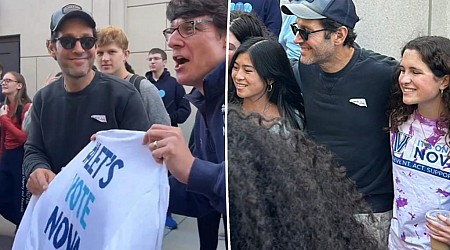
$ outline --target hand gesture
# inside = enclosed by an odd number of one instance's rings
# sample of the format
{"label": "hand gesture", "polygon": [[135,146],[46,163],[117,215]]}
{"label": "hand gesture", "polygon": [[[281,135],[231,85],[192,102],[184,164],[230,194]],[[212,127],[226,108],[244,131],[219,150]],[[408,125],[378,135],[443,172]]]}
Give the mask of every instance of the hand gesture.
{"label": "hand gesture", "polygon": [[29,178],[27,183],[27,187],[30,192],[35,195],[39,195],[43,193],[48,187],[49,183],[55,178],[55,174],[50,170],[42,168],[38,168],[32,172]]}
{"label": "hand gesture", "polygon": [[0,116],[7,115],[9,110],[8,106],[6,105],[2,105],[0,109]]}
{"label": "hand gesture", "polygon": [[149,148],[156,162],[160,163],[164,163],[173,176],[181,182],[186,184],[189,178],[189,175],[195,158],[191,153],[186,142],[185,141],[182,133],[181,128],[155,124],[147,131],[143,141],[143,145],[149,143]]}

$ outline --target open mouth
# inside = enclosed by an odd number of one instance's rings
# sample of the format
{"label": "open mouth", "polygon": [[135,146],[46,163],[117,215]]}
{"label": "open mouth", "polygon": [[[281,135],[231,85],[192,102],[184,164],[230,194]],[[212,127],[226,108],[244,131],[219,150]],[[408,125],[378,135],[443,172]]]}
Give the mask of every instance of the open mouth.
{"label": "open mouth", "polygon": [[179,56],[174,56],[176,57],[173,57],[174,62],[175,60],[175,68],[177,69],[179,68],[186,63],[190,61],[189,60],[183,57]]}

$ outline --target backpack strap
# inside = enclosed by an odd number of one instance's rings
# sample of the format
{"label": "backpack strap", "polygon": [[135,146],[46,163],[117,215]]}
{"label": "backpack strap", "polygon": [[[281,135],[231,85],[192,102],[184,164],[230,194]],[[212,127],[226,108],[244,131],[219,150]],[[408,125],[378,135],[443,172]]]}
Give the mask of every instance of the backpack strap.
{"label": "backpack strap", "polygon": [[130,79],[129,82],[133,84],[138,91],[140,93],[141,93],[140,90],[140,84],[142,80],[146,79],[145,77],[135,74],[133,74]]}

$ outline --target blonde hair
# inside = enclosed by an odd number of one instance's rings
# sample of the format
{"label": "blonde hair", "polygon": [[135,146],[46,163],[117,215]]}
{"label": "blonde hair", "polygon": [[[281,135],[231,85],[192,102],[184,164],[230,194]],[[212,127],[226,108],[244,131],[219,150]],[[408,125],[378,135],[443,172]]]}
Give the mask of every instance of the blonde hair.
{"label": "blonde hair", "polygon": [[128,39],[124,31],[120,28],[119,27],[110,25],[99,30],[98,32],[98,36],[97,45],[99,46],[103,46],[111,44],[115,44],[119,46],[120,48],[124,50],[128,49]]}

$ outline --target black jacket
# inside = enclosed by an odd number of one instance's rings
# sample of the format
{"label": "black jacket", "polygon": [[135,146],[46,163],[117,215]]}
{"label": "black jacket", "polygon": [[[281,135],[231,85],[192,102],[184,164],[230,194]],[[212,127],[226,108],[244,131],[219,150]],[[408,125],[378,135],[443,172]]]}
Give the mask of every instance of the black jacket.
{"label": "black jacket", "polygon": [[179,84],[174,77],[170,76],[170,72],[165,68],[163,73],[158,80],[153,79],[152,72],[149,71],[145,74],[147,79],[155,85],[159,89],[160,96],[163,101],[165,107],[170,117],[172,126],[177,126],[182,123],[186,121],[190,114],[191,110],[190,105],[188,100],[183,97],[187,94],[186,93],[182,85]]}

